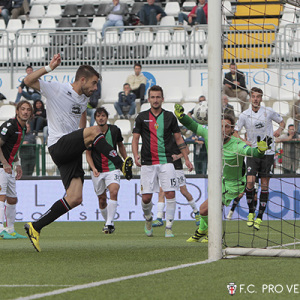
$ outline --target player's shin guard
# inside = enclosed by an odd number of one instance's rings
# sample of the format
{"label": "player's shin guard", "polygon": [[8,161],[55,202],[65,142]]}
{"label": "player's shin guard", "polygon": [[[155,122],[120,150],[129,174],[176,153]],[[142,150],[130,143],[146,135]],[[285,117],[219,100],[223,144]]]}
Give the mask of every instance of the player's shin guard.
{"label": "player's shin guard", "polygon": [[4,228],[4,217],[5,203],[2,201],[0,201],[0,232],[2,232]]}
{"label": "player's shin guard", "polygon": [[46,226],[54,221],[64,214],[68,212],[71,208],[67,202],[64,198],[62,198],[54,203],[50,209],[38,220],[32,223],[33,228],[37,231],[40,232],[42,228]]}
{"label": "player's shin guard", "polygon": [[158,202],[157,205],[157,218],[163,219],[164,209],[165,207],[165,203],[163,202]]}
{"label": "player's shin guard", "polygon": [[113,222],[112,224],[117,208],[117,200],[110,200],[112,199],[108,200],[107,211],[107,216],[106,225],[113,225]]}
{"label": "player's shin guard", "polygon": [[237,196],[233,201],[231,209],[231,211],[234,211],[240,200],[239,196],[238,198]]}
{"label": "player's shin guard", "polygon": [[142,201],[142,207],[144,215],[147,221],[148,220],[151,218],[152,218],[152,210],[153,204],[151,200],[150,202],[146,204]]}
{"label": "player's shin guard", "polygon": [[260,195],[260,199],[259,210],[257,217],[258,218],[262,219],[263,214],[266,208],[267,203],[269,196],[269,192],[265,190],[262,190]]}
{"label": "player's shin guard", "polygon": [[104,217],[105,223],[107,220],[107,207],[103,208],[105,209],[100,209],[100,211],[102,215],[103,219]]}
{"label": "player's shin guard", "polygon": [[16,217],[16,204],[9,204],[7,203],[5,204],[6,208],[6,218],[7,222],[6,227],[6,231],[11,234],[12,233],[15,231],[14,226],[15,221]]}
{"label": "player's shin guard", "polygon": [[166,199],[166,227],[168,228],[172,228],[173,223],[176,209],[176,202],[175,198],[171,198],[173,199]]}
{"label": "player's shin guard", "polygon": [[247,188],[247,186],[245,190],[246,194],[247,202],[249,209],[249,213],[253,213],[255,212],[254,203],[254,196],[255,190],[254,188],[250,189]]}
{"label": "player's shin guard", "polygon": [[103,134],[99,134],[94,140],[93,143],[94,148],[95,146],[96,151],[98,154],[102,154],[108,158],[110,160],[111,160],[117,169],[122,169],[123,163],[123,162],[119,155],[118,155],[116,150],[109,144],[107,142],[104,135]]}
{"label": "player's shin guard", "polygon": [[203,231],[207,230],[208,226],[208,216],[202,216],[201,214],[200,224],[199,228],[202,232]]}
{"label": "player's shin guard", "polygon": [[198,209],[196,203],[194,199],[193,199],[189,201],[188,200],[188,204],[192,207],[194,213],[198,212]]}

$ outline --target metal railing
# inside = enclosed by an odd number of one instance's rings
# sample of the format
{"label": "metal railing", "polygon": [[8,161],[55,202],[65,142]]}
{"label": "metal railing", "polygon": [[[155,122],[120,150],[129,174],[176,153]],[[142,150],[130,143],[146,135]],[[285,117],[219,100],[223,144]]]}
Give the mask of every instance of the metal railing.
{"label": "metal railing", "polygon": [[[29,144],[25,145],[22,145],[20,151],[21,162],[22,164],[26,162],[26,165],[31,164],[32,166],[32,174],[26,174],[26,176],[60,176],[59,171],[57,167],[54,163],[49,153],[46,145],[42,144]],[[83,153],[83,169],[88,177],[90,173],[89,166],[86,160],[86,155],[87,154]],[[127,155],[133,157],[131,143],[124,143]],[[193,154],[193,150],[194,144],[190,146],[190,152],[189,159],[193,164],[194,159]],[[134,175],[140,175],[140,168],[134,167],[133,172]],[[187,168],[184,166],[185,173],[191,175],[195,174],[195,170],[188,172]],[[141,144],[138,146],[141,147]],[[25,151],[22,150],[25,148]],[[29,151],[33,149],[33,151]]]}

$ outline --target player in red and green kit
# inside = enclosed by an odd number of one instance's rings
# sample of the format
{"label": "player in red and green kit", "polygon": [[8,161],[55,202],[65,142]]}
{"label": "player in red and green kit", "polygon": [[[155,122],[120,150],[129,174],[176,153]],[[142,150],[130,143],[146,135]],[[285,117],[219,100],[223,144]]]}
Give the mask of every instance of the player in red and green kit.
{"label": "player in red and green kit", "polygon": [[[133,130],[132,151],[134,156],[135,164],[141,168],[141,183],[142,207],[146,221],[144,231],[149,238],[153,235],[152,220],[152,196],[154,192],[159,192],[159,186],[165,192],[166,202],[166,224],[165,237],[173,237],[172,228],[176,207],[175,192],[178,188],[176,175],[172,156],[174,152],[173,146],[175,141],[185,160],[187,166],[190,171],[194,168],[188,158],[187,149],[180,132],[177,121],[173,113],[163,109],[162,104],[164,100],[162,87],[155,85],[150,88],[148,92],[148,100],[151,106],[149,110],[142,112],[137,116]],[[142,139],[141,160],[138,151],[138,144],[140,136]]]}
{"label": "player in red and green kit", "polygon": [[[91,177],[93,182],[94,188],[99,200],[99,207],[102,215],[106,222],[102,231],[107,234],[113,233],[115,229],[113,221],[117,208],[117,198],[120,185],[120,170],[116,168],[112,161],[105,156],[92,146],[93,147],[86,151],[87,162],[89,163],[91,170]],[[104,107],[98,107],[95,112],[94,116],[97,124],[100,128],[101,132],[105,136],[105,140],[114,148],[115,153],[110,154],[116,157],[117,153],[117,145],[118,147],[119,151],[124,160],[126,159],[127,155],[125,147],[123,143],[123,138],[120,129],[114,125],[107,124],[108,117],[108,113]],[[109,189],[110,197],[107,204],[106,189]]]}
{"label": "player in red and green kit", "polygon": [[[230,115],[224,115],[222,121],[222,127],[223,149],[222,157],[223,165],[222,192],[222,204],[228,206],[231,201],[244,191],[246,182],[244,159],[245,156],[248,156],[262,158],[272,141],[272,138],[267,137],[262,142],[258,136],[257,148],[252,148],[240,139],[233,136],[235,121]],[[198,135],[204,137],[206,145],[207,147],[208,139],[208,131],[207,126],[201,125],[196,122],[186,115],[184,114],[184,110],[182,106],[176,103],[175,108],[175,115],[184,126]],[[198,242],[202,237],[206,237],[208,232],[208,199],[202,203],[200,207],[200,215],[201,217],[199,229],[197,229],[194,235],[187,240],[187,242]]]}

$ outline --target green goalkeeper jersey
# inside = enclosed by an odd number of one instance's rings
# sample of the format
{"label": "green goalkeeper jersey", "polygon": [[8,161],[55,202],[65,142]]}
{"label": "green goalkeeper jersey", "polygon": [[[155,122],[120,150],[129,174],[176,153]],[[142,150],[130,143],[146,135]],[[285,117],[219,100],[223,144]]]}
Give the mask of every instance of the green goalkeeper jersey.
{"label": "green goalkeeper jersey", "polygon": [[[257,148],[253,148],[249,146],[244,142],[240,139],[233,136],[232,135],[230,139],[227,143],[223,144],[222,162],[223,164],[223,178],[227,181],[232,181],[241,180],[245,176],[244,163],[244,156],[251,156],[261,158],[265,155],[259,152]],[[192,119],[188,116],[184,114],[184,117],[179,120],[184,126],[196,134],[204,138],[207,149],[208,149],[208,130],[207,126],[199,124]]]}

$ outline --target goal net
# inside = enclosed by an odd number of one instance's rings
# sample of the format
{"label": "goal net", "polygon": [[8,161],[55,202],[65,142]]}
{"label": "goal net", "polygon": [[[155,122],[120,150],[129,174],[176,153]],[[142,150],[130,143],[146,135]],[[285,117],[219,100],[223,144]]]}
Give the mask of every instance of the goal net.
{"label": "goal net", "polygon": [[[222,33],[223,47],[223,74],[230,72],[229,67],[230,63],[236,63],[237,73],[245,76],[245,82],[248,90],[254,87],[260,88],[263,92],[262,109],[271,108],[282,116],[286,126],[279,137],[272,137],[275,142],[274,164],[268,189],[269,193],[266,207],[258,230],[251,226],[247,225],[249,210],[245,193],[239,201],[235,201],[233,209],[231,204],[223,209],[223,235],[224,255],[231,255],[300,256],[300,154],[300,51],[300,1],[271,1],[247,0],[229,1],[222,1],[223,23]],[[261,208],[260,204],[262,197],[261,178],[257,178],[255,186],[255,221]],[[238,85],[235,96],[229,95],[229,102],[234,108],[236,121],[242,112],[241,100],[237,95]],[[263,126],[267,125],[251,117],[253,126]],[[241,137],[247,139],[247,132],[243,128],[239,133]],[[278,128],[278,124],[273,122],[274,133]]]}

